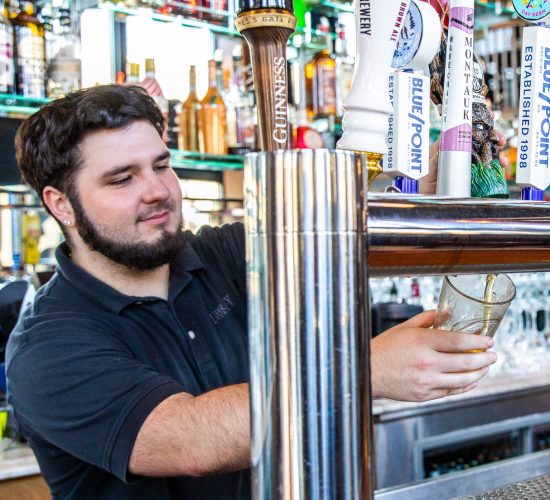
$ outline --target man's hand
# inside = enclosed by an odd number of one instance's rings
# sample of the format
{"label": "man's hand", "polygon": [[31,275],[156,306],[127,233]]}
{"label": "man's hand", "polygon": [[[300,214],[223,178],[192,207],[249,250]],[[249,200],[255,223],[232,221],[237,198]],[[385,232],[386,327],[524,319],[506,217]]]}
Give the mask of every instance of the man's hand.
{"label": "man's hand", "polygon": [[493,342],[492,338],[471,334],[434,330],[430,329],[435,319],[435,311],[426,311],[397,326],[390,329],[373,339],[371,343],[371,368],[373,397],[384,397],[396,400],[411,401],[425,401],[453,394],[459,394],[473,389],[496,360],[496,354],[492,352],[471,353],[466,351],[492,348]]}
{"label": "man's hand", "polygon": [[[421,194],[431,195],[436,194],[437,181],[438,163],[440,139],[431,144],[429,150],[429,174],[419,180],[419,190]],[[499,148],[503,148],[506,143],[506,139],[503,133],[497,130],[495,132],[499,139],[498,146]],[[503,168],[507,167],[509,163],[508,158],[500,153],[499,158],[500,163]]]}

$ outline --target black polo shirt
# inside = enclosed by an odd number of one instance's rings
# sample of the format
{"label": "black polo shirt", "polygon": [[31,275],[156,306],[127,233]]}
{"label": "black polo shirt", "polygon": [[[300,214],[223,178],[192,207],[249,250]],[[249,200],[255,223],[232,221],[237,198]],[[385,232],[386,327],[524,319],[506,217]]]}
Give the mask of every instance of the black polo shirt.
{"label": "black polo shirt", "polygon": [[168,299],[126,296],[93,277],[71,261],[65,244],[57,248],[58,271],[48,284],[40,290],[33,305],[11,335],[7,351],[8,390],[20,431],[28,440],[37,457],[42,472],[56,499],[137,499],[152,500],[175,499],[240,499],[250,497],[249,471],[197,478],[183,477],[159,478],[132,476],[127,470],[130,455],[140,427],[151,411],[167,397],[183,391],[196,396],[215,388],[248,381],[244,231],[241,223],[215,228],[204,227],[198,234],[186,233],[187,244],[171,269]]}

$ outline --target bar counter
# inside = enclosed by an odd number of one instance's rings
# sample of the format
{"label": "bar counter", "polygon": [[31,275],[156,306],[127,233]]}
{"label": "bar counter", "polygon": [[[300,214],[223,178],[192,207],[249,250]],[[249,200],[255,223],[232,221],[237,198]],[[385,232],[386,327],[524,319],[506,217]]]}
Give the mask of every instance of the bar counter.
{"label": "bar counter", "polygon": [[5,451],[0,451],[0,480],[4,480],[40,474],[40,470],[36,459],[31,449],[27,446],[24,445],[17,448],[13,448]]}
{"label": "bar counter", "polygon": [[[494,492],[514,483],[541,478],[535,484],[546,492],[542,476],[550,474],[550,450],[535,451],[537,432],[547,432],[550,426],[550,371],[525,374],[497,374],[484,378],[477,388],[467,393],[422,403],[400,402],[382,399],[373,401],[373,413],[375,432],[376,475],[379,488],[375,493],[375,500],[412,500],[464,498],[522,498],[515,496],[493,496]],[[490,442],[508,435],[514,436],[518,443],[517,456],[425,479],[427,473],[425,457],[442,450],[465,447],[470,443]],[[550,498],[544,495],[528,497],[533,500]],[[517,486],[510,486],[509,492],[519,491]]]}

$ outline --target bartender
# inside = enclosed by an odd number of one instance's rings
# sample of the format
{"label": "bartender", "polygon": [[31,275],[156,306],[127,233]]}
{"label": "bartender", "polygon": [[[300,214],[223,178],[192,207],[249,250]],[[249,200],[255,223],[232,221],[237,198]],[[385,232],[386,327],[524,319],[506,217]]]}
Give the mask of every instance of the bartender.
{"label": "bartender", "polygon": [[[9,339],[7,369],[10,397],[21,434],[26,436],[55,499],[234,499],[250,497],[250,455],[246,291],[244,228],[238,223],[217,228],[203,227],[196,235],[182,230],[181,193],[176,175],[169,165],[170,154],[162,140],[163,117],[152,99],[141,88],[110,85],[78,91],[50,103],[24,122],[16,137],[17,162],[25,180],[35,189],[67,238],[56,250],[57,273],[40,291]],[[495,352],[464,353],[473,349],[489,350],[494,343],[491,338],[459,333],[451,335],[430,329],[434,319],[434,311],[424,313],[372,340],[373,396],[414,401],[427,400],[472,389],[496,359]]]}

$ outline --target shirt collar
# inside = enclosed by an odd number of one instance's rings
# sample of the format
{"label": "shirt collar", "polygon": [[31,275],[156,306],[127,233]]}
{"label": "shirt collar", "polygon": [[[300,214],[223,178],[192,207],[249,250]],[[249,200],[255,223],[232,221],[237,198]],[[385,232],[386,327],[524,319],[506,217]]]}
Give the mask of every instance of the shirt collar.
{"label": "shirt collar", "polygon": [[[106,311],[118,314],[130,304],[144,300],[144,297],[139,297],[126,295],[93,276],[84,269],[73,262],[70,256],[70,250],[66,243],[62,243],[57,248],[55,254],[59,273],[67,279],[71,284],[85,295],[90,300]],[[169,300],[175,297],[193,278],[193,272],[205,269],[204,264],[189,243],[185,243],[184,247],[171,265],[170,272]]]}

